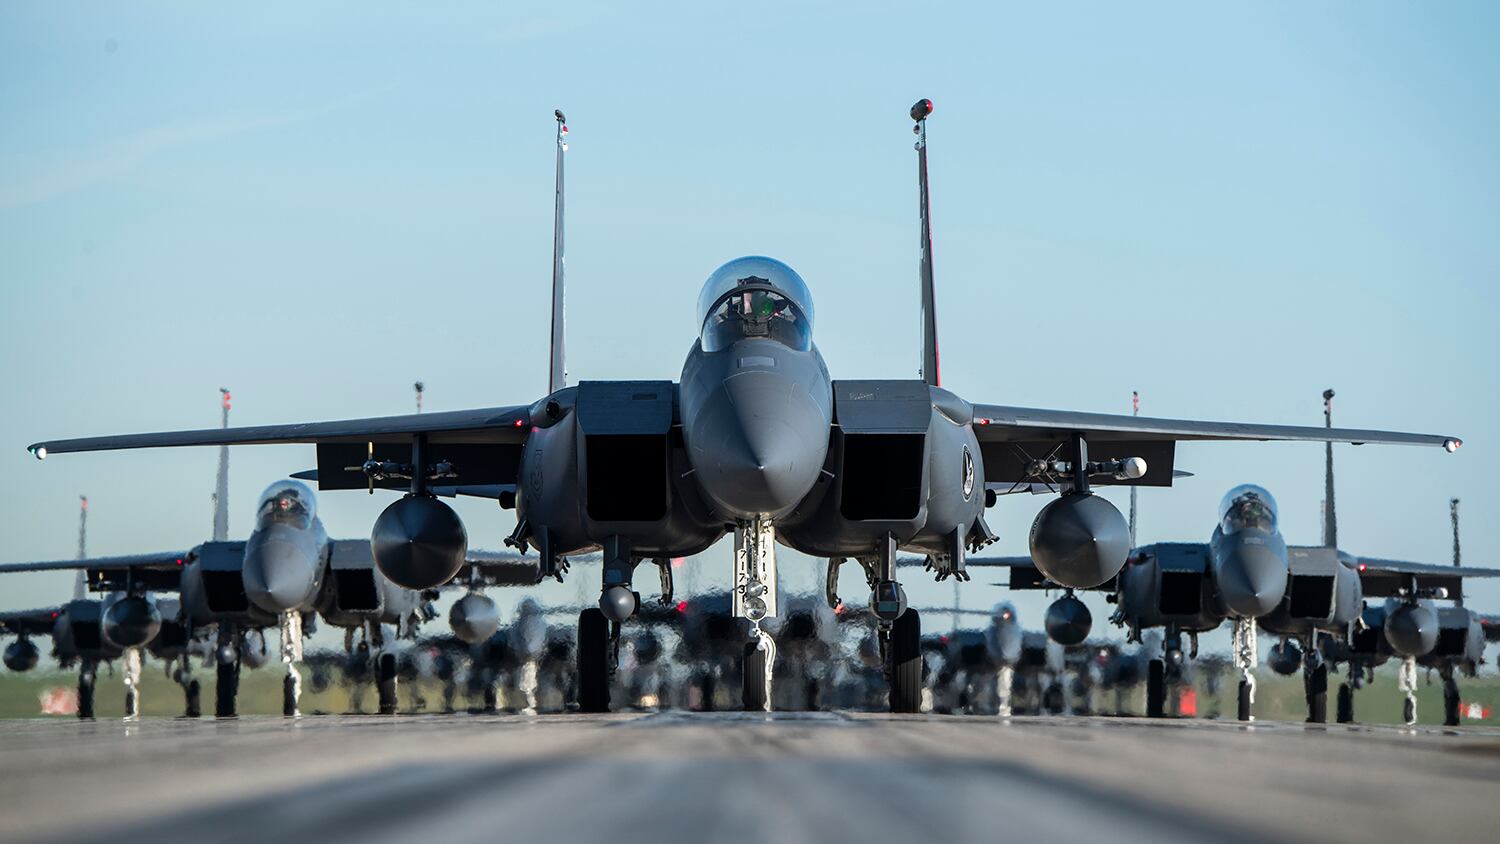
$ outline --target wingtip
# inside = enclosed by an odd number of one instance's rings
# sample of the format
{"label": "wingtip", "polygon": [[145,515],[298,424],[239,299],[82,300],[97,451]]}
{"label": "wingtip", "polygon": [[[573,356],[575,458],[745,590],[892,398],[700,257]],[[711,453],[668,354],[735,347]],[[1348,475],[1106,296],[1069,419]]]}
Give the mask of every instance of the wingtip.
{"label": "wingtip", "polygon": [[1463,442],[1462,440],[1456,437],[1452,437],[1445,439],[1442,445],[1445,451],[1450,454],[1455,452],[1462,446]]}
{"label": "wingtip", "polygon": [[45,443],[36,443],[27,447],[27,451],[34,457],[39,460],[44,460],[48,454],[48,450]]}

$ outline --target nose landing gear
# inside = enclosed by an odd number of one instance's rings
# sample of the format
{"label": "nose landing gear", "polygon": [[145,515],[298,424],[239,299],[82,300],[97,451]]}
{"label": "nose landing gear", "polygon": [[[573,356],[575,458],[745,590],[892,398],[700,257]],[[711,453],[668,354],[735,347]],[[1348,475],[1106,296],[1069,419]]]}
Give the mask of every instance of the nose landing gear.
{"label": "nose landing gear", "polygon": [[1258,662],[1257,621],[1252,618],[1234,618],[1232,631],[1234,664],[1235,668],[1241,672],[1237,698],[1237,720],[1248,722],[1255,720],[1252,712],[1256,683],[1253,671]]}
{"label": "nose landing gear", "polygon": [[737,525],[735,533],[734,568],[734,585],[732,591],[732,614],[737,618],[745,618],[751,622],[750,639],[744,650],[742,701],[745,711],[770,711],[772,706],[772,679],[776,649],[771,637],[761,629],[761,623],[765,618],[777,615],[779,589],[774,544],[776,531],[770,518],[757,518]]}

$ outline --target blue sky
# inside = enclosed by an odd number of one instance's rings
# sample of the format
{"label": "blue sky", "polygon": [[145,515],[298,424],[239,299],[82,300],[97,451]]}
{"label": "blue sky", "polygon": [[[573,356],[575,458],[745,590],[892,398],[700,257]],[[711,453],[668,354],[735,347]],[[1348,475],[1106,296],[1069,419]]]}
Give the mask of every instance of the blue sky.
{"label": "blue sky", "polygon": [[[929,96],[936,267],[945,385],[974,401],[1127,413],[1133,388],[1151,415],[1321,424],[1321,389],[1336,387],[1339,424],[1463,435],[1464,450],[1339,448],[1341,543],[1355,553],[1446,562],[1448,497],[1464,499],[1466,561],[1500,566],[1500,542],[1486,517],[1498,509],[1496,276],[1500,269],[1500,7],[1489,4],[1070,4],[1059,10],[1007,4],[854,4],[811,11],[802,4],[450,4],[438,13],[395,4],[261,4],[253,12],[173,4],[7,4],[0,8],[0,408],[0,560],[72,556],[78,493],[92,498],[91,551],[111,554],[194,545],[209,534],[212,449],[68,456],[37,464],[22,449],[39,438],[216,425],[219,385],[234,389],[238,425],[407,412],[413,379],[425,380],[429,410],[529,402],[545,389],[554,107],[569,114],[569,368],[574,378],[675,378],[694,336],[693,297],[712,268],[742,253],[774,254],[802,272],[818,303],[817,339],[836,377],[912,377],[918,364],[915,169],[907,107]],[[1278,497],[1290,541],[1319,541],[1321,446],[1186,444],[1177,461],[1198,477],[1142,496],[1141,540],[1206,538],[1220,494],[1243,480],[1265,484]],[[249,447],[233,453],[231,528],[241,536],[260,488],[314,461],[309,447]],[[333,536],[363,536],[388,497],[327,493],[320,508]],[[1021,553],[1039,497],[991,510],[1003,553]],[[68,595],[66,576],[8,580],[4,607],[46,604]],[[459,505],[476,546],[498,547],[511,514],[469,501]],[[784,576],[809,589],[821,567],[787,558]],[[703,578],[723,579],[728,550],[708,554]],[[988,607],[1000,594],[972,583],[963,603]],[[947,600],[947,585],[914,587],[918,602]],[[1500,587],[1474,587],[1480,601],[1500,611]]]}

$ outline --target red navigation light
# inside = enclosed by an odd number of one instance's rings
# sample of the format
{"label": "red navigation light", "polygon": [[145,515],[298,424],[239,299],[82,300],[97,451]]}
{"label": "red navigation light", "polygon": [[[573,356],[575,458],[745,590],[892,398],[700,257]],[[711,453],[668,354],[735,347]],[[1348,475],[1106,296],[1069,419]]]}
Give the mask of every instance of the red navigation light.
{"label": "red navigation light", "polygon": [[522,419],[518,419],[513,423],[515,427],[519,428],[524,426],[524,422]]}
{"label": "red navigation light", "polygon": [[51,618],[56,619],[60,616],[60,612],[56,611],[51,612]]}
{"label": "red navigation light", "polygon": [[676,611],[680,614],[685,614],[688,608],[688,603],[685,599],[677,603],[676,607]]}
{"label": "red navigation light", "polygon": [[991,424],[991,420],[988,418],[977,418],[974,420],[974,424],[985,426]]}
{"label": "red navigation light", "polygon": [[179,557],[175,559],[175,564],[179,567],[183,565],[183,559]]}
{"label": "red navigation light", "polygon": [[1358,571],[1363,572],[1366,570],[1367,566],[1363,563],[1359,563],[1357,567]]}

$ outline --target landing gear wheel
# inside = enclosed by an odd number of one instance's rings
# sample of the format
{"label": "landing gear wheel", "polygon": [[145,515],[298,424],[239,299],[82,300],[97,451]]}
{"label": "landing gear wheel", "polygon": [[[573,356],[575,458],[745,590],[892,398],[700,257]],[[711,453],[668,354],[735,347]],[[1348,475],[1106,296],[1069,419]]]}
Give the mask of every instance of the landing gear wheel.
{"label": "landing gear wheel", "polygon": [[139,711],[139,696],[137,690],[131,689],[126,691],[125,700],[125,712],[128,718],[136,717]]}
{"label": "landing gear wheel", "polygon": [[185,687],[185,704],[184,717],[191,718],[197,718],[201,716],[201,685],[198,680],[194,679],[189,681]]}
{"label": "landing gear wheel", "polygon": [[1246,722],[1251,721],[1251,688],[1248,682],[1241,680],[1238,685],[1237,706],[1237,717],[1239,721]]}
{"label": "landing gear wheel", "polygon": [[229,664],[217,664],[216,700],[215,717],[220,718],[232,718],[237,717],[237,697],[239,677],[239,665],[237,661]]}
{"label": "landing gear wheel", "polygon": [[770,707],[767,695],[767,679],[771,667],[768,663],[768,651],[760,648],[755,642],[746,643],[743,664],[743,685],[742,700],[744,712],[760,712],[769,711]]}
{"label": "landing gear wheel", "polygon": [[92,671],[80,672],[78,687],[78,718],[83,719],[93,719],[95,716],[94,695],[96,679],[96,674]]}
{"label": "landing gear wheel", "polygon": [[487,684],[483,691],[482,704],[483,711],[487,713],[493,713],[497,711],[498,705],[498,695],[494,684]]}
{"label": "landing gear wheel", "polygon": [[1408,699],[1403,702],[1403,722],[1407,724],[1412,724],[1416,721],[1415,704],[1413,700]]}
{"label": "landing gear wheel", "polygon": [[1336,711],[1336,719],[1338,723],[1352,723],[1354,719],[1354,696],[1352,688],[1347,682],[1339,685],[1337,696]]}
{"label": "landing gear wheel", "polygon": [[1444,726],[1458,726],[1460,722],[1460,696],[1457,681],[1450,677],[1444,680],[1443,684],[1444,706]]}
{"label": "landing gear wheel", "polygon": [[286,717],[292,717],[297,715],[297,704],[296,681],[291,675],[284,676],[283,687],[283,715]]}
{"label": "landing gear wheel", "polygon": [[914,609],[909,608],[892,622],[889,649],[889,697],[890,711],[896,713],[914,713],[920,711],[922,684],[922,658],[920,648],[921,627],[919,613]]}
{"label": "landing gear wheel", "polygon": [[1160,659],[1151,659],[1148,665],[1146,717],[1160,718],[1165,716],[1166,691],[1165,672],[1165,662]]}
{"label": "landing gear wheel", "polygon": [[1308,723],[1327,723],[1327,704],[1328,668],[1326,664],[1320,664],[1307,675],[1306,682],[1308,709]]}
{"label": "landing gear wheel", "polygon": [[579,711],[595,713],[609,711],[610,701],[609,683],[610,679],[609,665],[610,631],[609,621],[598,608],[582,610],[579,617],[577,648],[578,690]]}
{"label": "landing gear wheel", "polygon": [[377,656],[377,674],[378,712],[382,715],[392,715],[396,713],[397,707],[397,662],[394,654],[386,653]]}

